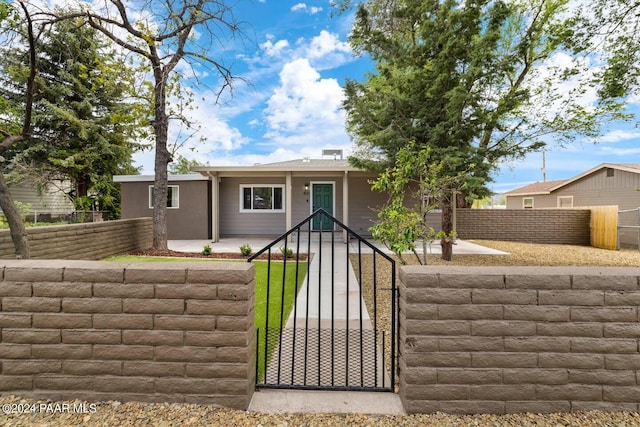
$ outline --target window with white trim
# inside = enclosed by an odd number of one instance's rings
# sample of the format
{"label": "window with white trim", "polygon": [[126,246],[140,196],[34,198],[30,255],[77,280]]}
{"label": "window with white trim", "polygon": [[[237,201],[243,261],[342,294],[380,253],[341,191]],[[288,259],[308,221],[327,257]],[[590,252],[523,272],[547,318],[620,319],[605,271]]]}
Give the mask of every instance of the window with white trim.
{"label": "window with white trim", "polygon": [[[167,190],[167,208],[172,209],[179,209],[179,185],[168,185]],[[149,187],[149,209],[153,209],[153,188],[154,188],[151,184]]]}
{"label": "window with white trim", "polygon": [[573,206],[573,196],[558,196],[557,201],[557,207],[560,208],[572,208]]}
{"label": "window with white trim", "polygon": [[534,201],[533,197],[527,197],[522,199],[523,201],[523,208],[526,209],[532,209],[534,206]]}
{"label": "window with white trim", "polygon": [[240,185],[240,212],[284,212],[284,185],[266,185],[255,184],[251,185]]}

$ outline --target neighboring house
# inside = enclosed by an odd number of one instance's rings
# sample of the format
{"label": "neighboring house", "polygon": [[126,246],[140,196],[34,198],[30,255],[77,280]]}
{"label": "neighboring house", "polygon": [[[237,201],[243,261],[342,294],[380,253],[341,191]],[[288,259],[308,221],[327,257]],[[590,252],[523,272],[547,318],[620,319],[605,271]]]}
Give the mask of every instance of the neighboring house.
{"label": "neighboring house", "polygon": [[[307,217],[315,208],[323,208],[359,234],[370,235],[368,229],[376,218],[375,208],[380,207],[386,200],[386,195],[371,191],[369,181],[376,176],[350,166],[339,151],[331,152],[340,156],[333,159],[304,159],[249,166],[205,166],[193,168],[202,175],[181,175],[169,177],[170,195],[168,214],[168,227],[169,239],[211,239],[216,242],[220,237],[243,236],[260,236],[277,237]],[[122,184],[122,218],[129,218],[152,215],[152,208],[149,203],[153,177],[135,176],[116,176],[113,180]],[[320,229],[320,225],[316,222],[312,227]]]}
{"label": "neighboring house", "polygon": [[30,181],[23,181],[22,183],[10,185],[10,191],[14,201],[31,206],[28,215],[28,219],[34,221],[41,221],[54,220],[69,215],[74,211],[74,207],[67,195],[71,188],[70,181],[56,181],[50,184],[41,191],[38,190],[37,185]]}
{"label": "neighboring house", "polygon": [[[603,163],[568,180],[551,181],[534,183],[505,193],[507,209],[560,208],[565,208],[595,206],[609,206],[616,205],[620,211],[632,210],[640,208],[640,164]],[[640,213],[637,211],[620,214],[620,225],[633,226],[640,226]],[[621,243],[638,245],[638,232],[626,228],[621,234]]]}

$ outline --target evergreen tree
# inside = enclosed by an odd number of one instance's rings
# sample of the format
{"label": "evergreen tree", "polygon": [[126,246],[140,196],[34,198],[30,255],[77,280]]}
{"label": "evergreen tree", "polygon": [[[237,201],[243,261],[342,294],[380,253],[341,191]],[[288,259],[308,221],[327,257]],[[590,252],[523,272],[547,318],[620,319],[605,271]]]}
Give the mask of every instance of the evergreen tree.
{"label": "evergreen tree", "polygon": [[[37,43],[39,73],[37,78],[31,139],[14,146],[11,155],[13,180],[28,177],[42,185],[61,179],[71,179],[73,189],[68,195],[78,210],[86,210],[96,207],[114,211],[118,209],[119,189],[112,181],[113,174],[134,173],[131,156],[140,146],[133,141],[138,137],[143,107],[133,101],[134,73],[94,29],[78,20],[57,21]],[[6,73],[2,76],[4,88],[10,88],[6,96],[18,103],[23,98],[19,90],[25,71],[19,47],[6,51],[2,60]]]}
{"label": "evergreen tree", "polygon": [[[512,1],[491,0],[441,1],[406,0],[369,0],[359,5],[350,41],[356,51],[367,54],[375,61],[376,71],[360,82],[349,80],[346,85],[347,127],[354,137],[358,148],[350,160],[357,166],[376,171],[396,168],[397,153],[409,146],[416,152],[411,158],[428,158],[446,183],[456,183],[455,187],[439,188],[439,205],[442,210],[442,236],[451,236],[453,231],[452,210],[454,193],[460,192],[469,200],[489,195],[486,185],[500,161],[523,156],[544,146],[542,138],[550,134],[560,143],[572,140],[579,135],[596,136],[601,123],[612,117],[620,117],[621,104],[616,101],[587,106],[581,103],[581,96],[590,83],[586,79],[568,92],[558,84],[579,75],[578,65],[552,67],[548,62],[554,54],[568,47],[572,32],[571,21],[565,19],[567,0],[534,0]],[[451,238],[442,238],[443,259],[451,259]]]}

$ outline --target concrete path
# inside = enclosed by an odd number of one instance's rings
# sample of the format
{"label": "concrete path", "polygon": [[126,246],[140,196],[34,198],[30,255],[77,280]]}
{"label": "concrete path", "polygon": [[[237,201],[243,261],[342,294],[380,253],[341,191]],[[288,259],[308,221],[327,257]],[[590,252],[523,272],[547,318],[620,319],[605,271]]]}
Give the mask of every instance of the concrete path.
{"label": "concrete path", "polygon": [[[211,240],[206,239],[194,240],[169,240],[168,245],[171,250],[187,252],[201,252],[205,245],[210,245],[214,252],[239,252],[239,246],[248,242],[254,251],[261,249],[273,241],[273,239],[257,237],[235,237],[233,238],[224,238],[217,242],[212,243]],[[453,247],[454,256],[466,254],[473,255],[510,255],[508,253],[479,245],[463,240],[458,239],[456,244]],[[433,243],[427,247],[427,254],[441,254],[441,248],[438,243]],[[378,241],[369,241],[385,253],[389,254],[392,252]],[[352,253],[355,249],[356,243],[350,242]],[[362,245],[364,253],[371,252],[366,246]],[[422,245],[418,245],[418,253],[422,253]]]}

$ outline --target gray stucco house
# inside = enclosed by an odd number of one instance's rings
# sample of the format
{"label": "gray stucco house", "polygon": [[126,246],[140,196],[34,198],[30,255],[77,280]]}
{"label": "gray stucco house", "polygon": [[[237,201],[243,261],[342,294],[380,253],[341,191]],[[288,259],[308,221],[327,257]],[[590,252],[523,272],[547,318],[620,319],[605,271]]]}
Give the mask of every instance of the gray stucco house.
{"label": "gray stucco house", "polygon": [[[375,210],[386,201],[386,195],[371,191],[369,181],[376,176],[350,166],[346,159],[305,159],[249,166],[205,166],[193,168],[200,175],[175,175],[169,177],[168,224],[169,239],[210,239],[217,242],[221,237],[244,236],[260,236],[277,237],[304,219],[316,208],[323,208],[359,234],[370,235],[368,230],[376,216]],[[121,183],[122,197],[122,218],[146,217],[152,215],[151,196],[154,176],[114,176],[114,181]]]}

